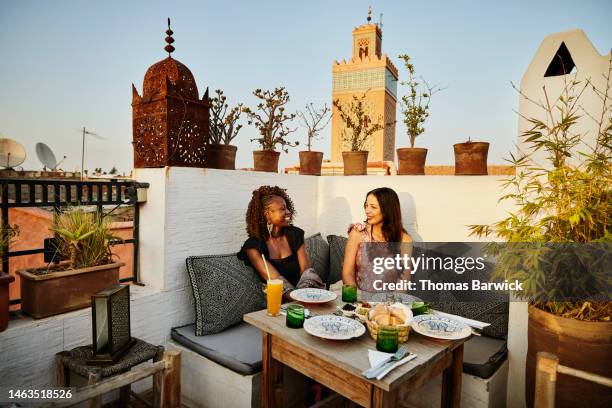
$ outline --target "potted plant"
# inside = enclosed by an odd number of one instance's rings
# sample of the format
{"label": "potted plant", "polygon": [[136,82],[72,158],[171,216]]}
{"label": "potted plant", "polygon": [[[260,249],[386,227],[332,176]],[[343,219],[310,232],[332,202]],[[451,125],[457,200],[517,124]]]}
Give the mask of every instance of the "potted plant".
{"label": "potted plant", "polygon": [[312,103],[305,105],[305,111],[298,111],[297,114],[300,119],[301,123],[307,130],[307,151],[299,151],[300,169],[300,175],[321,175],[321,170],[323,157],[323,153],[311,150],[312,144],[312,140],[317,138],[317,135],[326,127],[332,115],[327,115],[330,111],[329,107],[325,104],[322,109],[316,109]]}
{"label": "potted plant", "polygon": [[240,103],[228,110],[229,106],[227,102],[227,99],[222,90],[218,89],[215,92],[217,95],[210,99],[210,108],[209,143],[206,148],[207,156],[207,166],[210,168],[234,170],[237,147],[230,143],[235,138],[243,125],[237,123],[242,112],[242,104]]}
{"label": "potted plant", "polygon": [[[536,354],[542,350],[558,355],[560,364],[611,378],[610,354],[612,339],[612,304],[609,300],[610,255],[612,207],[612,105],[610,97],[612,64],[611,58],[605,91],[598,90],[589,80],[581,82],[567,75],[563,89],[557,100],[551,100],[544,86],[542,98],[530,98],[519,90],[520,96],[542,110],[544,119],[527,118],[530,128],[521,134],[525,143],[520,154],[509,159],[516,172],[504,184],[511,191],[501,199],[514,201],[516,208],[508,217],[492,225],[474,225],[470,227],[473,234],[481,237],[496,236],[508,242],[509,247],[497,252],[499,257],[494,277],[511,280],[516,279],[524,283],[523,293],[529,301],[528,346],[526,374],[526,398],[528,405],[533,404]],[[603,406],[610,390],[600,385],[558,373],[556,391],[556,406]],[[582,144],[585,128],[577,123],[581,116],[595,120],[596,140],[588,145]],[[560,298],[558,294],[596,289],[602,284],[607,290],[597,292],[607,300],[598,302],[596,297]],[[593,99],[598,98],[604,103],[592,113],[585,110],[581,98],[585,91],[593,91]],[[550,259],[550,242],[571,247],[578,257],[561,252],[564,258]],[[589,250],[603,244],[604,256],[590,256]],[[535,243],[525,250],[509,243]],[[532,159],[535,151],[544,153],[545,158]],[[573,267],[565,267],[566,260],[577,259]]]}
{"label": "potted plant", "polygon": [[473,142],[469,137],[467,142],[454,144],[455,170],[455,175],[488,175],[487,162],[489,146],[489,142]]}
{"label": "potted plant", "polygon": [[119,283],[119,270],[124,263],[114,262],[110,245],[111,241],[117,239],[111,233],[110,220],[97,212],[86,212],[83,208],[75,207],[55,216],[51,230],[56,234],[54,245],[58,258],[65,261],[50,263],[47,267],[17,271],[21,279],[21,307],[23,312],[36,318],[40,318],[91,306],[91,296],[101,290]]}
{"label": "potted plant", "polygon": [[429,116],[429,106],[432,96],[442,89],[437,86],[431,86],[421,77],[422,84],[417,80],[414,65],[410,62],[410,58],[407,54],[403,54],[398,57],[402,59],[409,75],[408,81],[401,82],[401,85],[407,85],[409,89],[409,93],[401,98],[400,107],[410,144],[410,147],[397,149],[398,161],[398,175],[424,175],[424,170],[428,148],[414,148],[416,138],[425,131],[423,126],[426,120]]}
{"label": "potted plant", "polygon": [[289,129],[286,124],[295,118],[296,114],[286,114],[286,105],[289,101],[290,97],[284,87],[278,87],[273,90],[265,90],[257,89],[252,93],[261,101],[257,106],[258,113],[248,107],[242,108],[249,118],[248,125],[254,124],[261,136],[250,140],[259,142],[262,150],[253,152],[254,160],[254,171],[278,172],[278,163],[280,152],[275,151],[275,146],[280,145],[282,151],[288,152],[287,147],[293,147],[299,145],[299,142],[292,143],[287,141],[286,137],[297,129]]}
{"label": "potted plant", "polygon": [[353,95],[349,102],[342,102],[338,99],[334,100],[333,104],[336,108],[340,119],[343,123],[342,138],[345,144],[350,144],[350,151],[343,151],[344,175],[367,175],[367,164],[368,150],[363,150],[373,134],[385,128],[381,122],[382,118],[380,115],[376,122],[372,118],[371,108],[366,100],[367,92],[360,96]]}
{"label": "potted plant", "polygon": [[[10,305],[10,298],[9,285],[16,279],[6,271],[0,271],[0,332],[4,331],[8,325]],[[13,238],[15,238],[19,233],[19,227],[15,225],[2,226],[0,238],[0,259],[3,254],[9,250],[9,245]]]}

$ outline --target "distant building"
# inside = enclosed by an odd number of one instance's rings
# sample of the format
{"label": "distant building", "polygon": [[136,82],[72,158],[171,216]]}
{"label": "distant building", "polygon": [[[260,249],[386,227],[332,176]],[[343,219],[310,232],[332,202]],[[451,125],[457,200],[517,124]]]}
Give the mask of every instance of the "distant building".
{"label": "distant building", "polygon": [[[370,22],[371,18],[369,13],[367,23],[353,29],[352,33],[353,41],[352,57],[347,63],[344,59],[342,62],[334,61],[332,69],[333,76],[332,95],[332,100],[338,99],[341,103],[350,101],[354,95],[360,96],[367,92],[367,101],[374,119],[381,117],[382,124],[395,123],[396,116],[398,71],[386,54],[382,55],[382,30],[379,25]],[[368,161],[394,161],[395,143],[395,124],[375,133],[365,149],[369,151]],[[337,113],[337,108],[333,107],[332,126],[332,162],[342,162],[342,151],[349,151],[351,147],[344,143],[342,137],[344,126]]]}

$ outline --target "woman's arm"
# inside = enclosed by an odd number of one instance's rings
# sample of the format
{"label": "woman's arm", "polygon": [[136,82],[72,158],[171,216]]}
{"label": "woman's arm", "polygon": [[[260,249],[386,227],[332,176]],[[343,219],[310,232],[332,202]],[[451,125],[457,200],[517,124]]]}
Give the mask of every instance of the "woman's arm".
{"label": "woman's arm", "polygon": [[[412,245],[413,241],[409,234],[403,232],[402,236],[402,240],[400,248],[400,251],[402,258],[406,255],[408,258],[412,257],[413,249]],[[400,272],[398,277],[398,281],[403,280],[409,281],[411,277],[411,268],[409,267]]]}
{"label": "woman's arm", "polygon": [[[253,267],[262,278],[267,281],[268,277],[260,251],[254,248],[250,248],[245,250],[245,251],[250,262]],[[281,277],[279,273],[276,269],[270,262],[266,262],[269,270],[271,279],[280,279]]]}
{"label": "woman's arm", "polygon": [[361,242],[361,233],[355,229],[352,229],[349,235],[347,243],[345,248],[342,272],[342,280],[344,284],[356,285],[356,273],[355,275],[356,267],[356,257],[359,246]]}
{"label": "woman's arm", "polygon": [[299,263],[300,269],[300,273],[302,273],[307,269],[311,267],[311,263],[305,248],[305,244],[302,244],[298,250],[297,253],[297,258]]}

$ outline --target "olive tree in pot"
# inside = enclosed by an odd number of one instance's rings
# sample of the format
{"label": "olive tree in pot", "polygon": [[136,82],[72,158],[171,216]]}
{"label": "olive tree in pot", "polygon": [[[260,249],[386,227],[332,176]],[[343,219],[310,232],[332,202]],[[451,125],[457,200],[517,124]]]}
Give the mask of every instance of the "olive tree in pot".
{"label": "olive tree in pot", "polygon": [[300,175],[315,175],[320,176],[321,172],[323,156],[323,152],[312,151],[312,140],[317,138],[318,134],[325,128],[331,119],[330,110],[326,104],[320,109],[315,108],[313,103],[305,105],[305,111],[298,111],[297,114],[303,127],[307,128],[307,151],[299,151],[300,169]]}
{"label": "olive tree in pot", "polygon": [[[508,244],[491,246],[498,257],[494,278],[523,281],[525,298],[529,300],[528,347],[526,374],[526,402],[531,406],[534,402],[536,353],[543,351],[556,354],[563,365],[611,378],[612,368],[610,361],[612,346],[612,306],[609,289],[612,235],[612,109],[610,73],[608,68],[606,90],[597,89],[589,80],[580,82],[567,74],[562,92],[556,100],[550,98],[545,86],[541,98],[531,98],[519,91],[521,96],[541,109],[545,119],[527,118],[530,128],[521,134],[526,146],[520,154],[509,157],[516,173],[506,180],[505,187],[511,191],[501,199],[514,201],[517,209],[506,218],[491,225],[474,225],[470,227],[473,234],[481,237],[496,236]],[[556,391],[556,406],[611,406],[612,395],[607,387],[558,373]],[[593,113],[583,109],[582,98],[587,90],[603,102]],[[596,137],[594,143],[583,144],[585,133],[583,120],[595,120]],[[532,160],[536,151],[545,153],[546,159]],[[561,248],[551,252],[551,243],[559,244],[552,248]],[[567,267],[567,260],[579,261]],[[533,243],[527,247],[513,243]],[[567,252],[566,247],[572,248],[573,254]],[[568,292],[573,296],[560,296]]]}
{"label": "olive tree in pot", "polygon": [[210,99],[210,120],[209,129],[210,139],[206,149],[207,159],[207,164],[209,168],[224,169],[234,170],[237,147],[230,143],[235,138],[243,125],[237,123],[241,115],[243,105],[240,103],[230,109],[228,104],[227,99],[222,90],[218,89],[215,92],[217,95]]}
{"label": "olive tree in pot", "polygon": [[399,84],[408,86],[408,94],[401,97],[400,107],[410,144],[410,148],[401,148],[397,149],[398,161],[398,175],[423,175],[428,149],[414,147],[416,138],[425,131],[424,124],[429,115],[429,106],[433,95],[443,89],[435,85],[431,86],[422,78],[417,81],[414,65],[410,62],[410,58],[407,54],[403,54],[398,57],[403,60],[404,64],[409,76],[407,81],[403,81]]}
{"label": "olive tree in pot", "polygon": [[287,147],[294,147],[300,144],[298,142],[292,143],[286,140],[286,136],[298,129],[291,129],[286,125],[296,117],[296,114],[286,114],[286,105],[290,99],[289,95],[284,87],[278,87],[273,90],[266,90],[256,89],[253,93],[260,101],[257,106],[257,111],[253,110],[248,107],[242,108],[249,118],[248,125],[254,124],[261,136],[250,140],[259,142],[262,150],[253,152],[254,160],[254,171],[278,172],[278,163],[280,152],[275,151],[275,146],[280,145],[282,151],[288,152]]}
{"label": "olive tree in pot", "polygon": [[111,227],[109,218],[95,212],[88,212],[80,207],[71,207],[66,211],[54,216],[52,229],[56,236],[54,242],[57,258],[65,261],[59,262],[53,261],[45,267],[18,270],[21,286],[21,310],[36,319],[91,306],[91,296],[103,289],[119,284],[119,270],[124,263],[114,261],[110,243],[117,238],[111,234]]}
{"label": "olive tree in pot", "polygon": [[378,131],[384,130],[385,126],[382,123],[382,115],[375,121],[372,119],[372,109],[366,100],[367,92],[360,96],[353,95],[351,100],[347,102],[342,102],[338,99],[334,100],[333,104],[344,126],[342,130],[342,138],[344,143],[350,145],[350,151],[343,151],[344,176],[353,175],[367,175],[367,165],[368,151],[364,150],[372,135]]}
{"label": "olive tree in pot", "polygon": [[[8,325],[10,305],[10,298],[9,285],[16,279],[6,271],[1,270],[0,273],[0,332],[4,331]],[[16,225],[3,225],[0,234],[0,259],[3,254],[9,250],[9,246],[12,241],[19,233],[19,227]]]}

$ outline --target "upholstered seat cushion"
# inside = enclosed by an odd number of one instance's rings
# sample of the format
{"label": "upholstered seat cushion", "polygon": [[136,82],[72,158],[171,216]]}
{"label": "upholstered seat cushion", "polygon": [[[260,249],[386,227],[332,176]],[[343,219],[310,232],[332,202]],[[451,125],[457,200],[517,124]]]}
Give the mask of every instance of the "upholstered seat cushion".
{"label": "upholstered seat cushion", "polygon": [[246,323],[241,323],[216,334],[201,336],[196,336],[194,329],[194,324],[171,329],[171,336],[174,341],[195,352],[225,367],[243,375],[250,375],[261,371],[262,363],[262,339],[260,330]]}
{"label": "upholstered seat cushion", "polygon": [[475,336],[464,344],[463,373],[470,374],[485,379],[494,374],[507,358],[507,345],[505,340],[497,339],[486,336]]}
{"label": "upholstered seat cushion", "polygon": [[345,249],[348,238],[346,237],[335,235],[328,235],[327,240],[329,244],[329,275],[327,280],[328,286],[342,279],[342,269]]}
{"label": "upholstered seat cushion", "polygon": [[326,283],[329,273],[329,245],[323,238],[320,233],[318,233],[305,239],[306,251],[313,267],[315,271],[322,281]]}
{"label": "upholstered seat cushion", "polygon": [[186,263],[195,302],[195,334],[199,336],[217,333],[242,321],[244,314],[266,308],[266,301],[261,288],[260,278],[251,267],[246,266],[234,253],[228,255],[200,256],[187,258]]}

